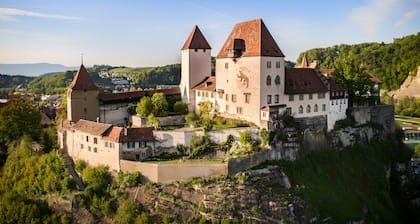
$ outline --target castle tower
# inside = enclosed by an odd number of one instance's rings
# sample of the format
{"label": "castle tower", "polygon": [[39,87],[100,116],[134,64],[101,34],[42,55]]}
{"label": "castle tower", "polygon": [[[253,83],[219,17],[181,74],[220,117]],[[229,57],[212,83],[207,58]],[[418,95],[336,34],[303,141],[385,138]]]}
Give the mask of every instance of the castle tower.
{"label": "castle tower", "polygon": [[186,41],[181,50],[182,57],[181,72],[181,78],[180,85],[181,97],[184,102],[188,103],[190,111],[194,110],[195,100],[195,95],[192,88],[200,82],[206,77],[211,75],[211,48],[209,44],[201,32],[198,26],[194,26],[193,30]]}
{"label": "castle tower", "polygon": [[71,121],[76,122],[80,119],[84,119],[92,121],[96,121],[97,117],[99,117],[99,107],[98,98],[99,90],[90,77],[90,76],[83,64],[82,64],[79,69],[72,82],[69,86],[67,90],[67,119]]}
{"label": "castle tower", "polygon": [[279,108],[285,105],[284,96],[285,71],[284,56],[278,45],[261,19],[250,20],[236,24],[217,56],[216,61],[216,87],[219,110],[220,113],[230,117],[234,117],[247,120],[253,122],[258,125],[263,125],[268,118],[268,114],[263,110]]}

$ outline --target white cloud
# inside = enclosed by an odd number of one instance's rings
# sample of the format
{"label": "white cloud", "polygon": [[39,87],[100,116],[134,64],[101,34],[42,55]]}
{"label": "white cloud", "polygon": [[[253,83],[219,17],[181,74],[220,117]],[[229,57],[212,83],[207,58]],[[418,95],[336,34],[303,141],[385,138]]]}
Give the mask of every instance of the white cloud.
{"label": "white cloud", "polygon": [[16,16],[21,16],[36,17],[53,19],[70,20],[82,20],[82,18],[78,17],[66,16],[62,15],[48,14],[41,13],[23,10],[18,9],[14,8],[0,8],[0,20],[11,21],[16,21]]}
{"label": "white cloud", "polygon": [[405,24],[409,21],[416,17],[417,11],[418,10],[411,10],[413,11],[406,12],[403,17],[394,24],[396,25],[394,26],[399,27]]}
{"label": "white cloud", "polygon": [[360,28],[366,33],[371,34],[375,33],[380,27],[384,21],[388,18],[393,11],[401,2],[397,0],[370,0],[367,5],[355,8],[352,10],[349,18],[351,23]]}

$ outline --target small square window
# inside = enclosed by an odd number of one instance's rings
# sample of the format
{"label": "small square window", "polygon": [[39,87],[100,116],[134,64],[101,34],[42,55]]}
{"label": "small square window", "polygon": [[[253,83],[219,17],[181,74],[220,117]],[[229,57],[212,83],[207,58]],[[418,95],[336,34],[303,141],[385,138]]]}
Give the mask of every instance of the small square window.
{"label": "small square window", "polygon": [[294,95],[289,95],[289,101],[294,101]]}
{"label": "small square window", "polygon": [[275,96],[275,102],[276,104],[279,103],[279,95],[277,93]]}
{"label": "small square window", "polygon": [[309,94],[309,100],[312,100],[313,98],[313,94]]}
{"label": "small square window", "polygon": [[94,151],[96,154],[97,150],[97,147],[94,147],[93,149],[93,153]]}
{"label": "small square window", "polygon": [[86,136],[86,142],[89,142],[89,136]]}
{"label": "small square window", "polygon": [[225,110],[226,108],[226,112],[229,112],[229,105],[226,105]]}
{"label": "small square window", "polygon": [[242,114],[242,107],[237,107],[237,114]]}
{"label": "small square window", "polygon": [[271,68],[271,61],[267,61],[267,68]]}
{"label": "small square window", "polygon": [[245,98],[245,103],[249,104],[250,102],[250,95],[252,94],[248,93],[246,93],[244,94]]}
{"label": "small square window", "polygon": [[236,102],[236,95],[234,94],[232,94],[232,102]]}
{"label": "small square window", "polygon": [[88,146],[88,151],[91,151],[91,146]]}
{"label": "small square window", "polygon": [[299,100],[302,100],[300,101],[304,100],[304,95],[302,94],[299,95]]}
{"label": "small square window", "polygon": [[96,144],[98,143],[98,142],[96,137],[95,136],[93,140],[95,145]]}
{"label": "small square window", "polygon": [[267,104],[271,104],[272,100],[272,96],[271,95],[267,95]]}
{"label": "small square window", "polygon": [[228,69],[228,65],[230,64],[226,63],[225,64],[225,69]]}
{"label": "small square window", "polygon": [[84,147],[84,145],[82,144],[80,144],[80,149],[83,149]]}
{"label": "small square window", "polygon": [[280,68],[281,63],[279,62],[281,61],[276,61],[276,68]]}
{"label": "small square window", "polygon": [[226,96],[225,99],[228,103],[229,99],[229,94],[224,95]]}

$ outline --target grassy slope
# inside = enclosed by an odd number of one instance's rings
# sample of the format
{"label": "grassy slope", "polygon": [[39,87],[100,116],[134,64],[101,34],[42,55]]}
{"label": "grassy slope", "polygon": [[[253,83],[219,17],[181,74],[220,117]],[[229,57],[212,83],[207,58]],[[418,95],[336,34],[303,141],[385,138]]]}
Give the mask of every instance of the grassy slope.
{"label": "grassy slope", "polygon": [[[390,165],[392,160],[401,157],[399,155],[403,154],[402,146],[388,143],[380,143],[371,143],[368,148],[360,146],[352,149],[347,149],[342,151],[327,149],[312,152],[304,158],[293,162],[281,162],[281,167],[285,169],[291,180],[294,192],[303,197],[309,203],[311,207],[318,211],[322,217],[331,217],[335,222],[340,223],[347,222],[351,220],[359,220],[364,217],[370,222],[377,223],[398,223],[397,213],[390,198],[389,189],[389,185],[386,178],[386,168]],[[363,210],[369,211],[367,216]]]}

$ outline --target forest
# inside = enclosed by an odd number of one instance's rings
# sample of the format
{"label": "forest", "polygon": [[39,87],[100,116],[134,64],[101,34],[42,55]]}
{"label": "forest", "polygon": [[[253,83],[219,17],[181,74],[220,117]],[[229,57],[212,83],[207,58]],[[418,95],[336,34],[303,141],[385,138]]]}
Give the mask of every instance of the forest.
{"label": "forest", "polygon": [[[299,65],[305,53],[309,63],[314,60],[318,61],[320,68],[332,68],[342,72],[346,66],[355,65],[361,72],[377,76],[382,82],[382,88],[386,90],[394,90],[399,88],[409,74],[415,75],[417,68],[420,64],[420,32],[416,34],[394,39],[393,43],[363,43],[351,45],[345,44],[335,45],[331,47],[321,48],[317,48],[309,50],[300,54],[297,61]],[[355,75],[354,74],[343,74],[350,76]]]}

